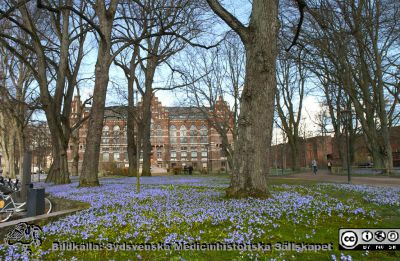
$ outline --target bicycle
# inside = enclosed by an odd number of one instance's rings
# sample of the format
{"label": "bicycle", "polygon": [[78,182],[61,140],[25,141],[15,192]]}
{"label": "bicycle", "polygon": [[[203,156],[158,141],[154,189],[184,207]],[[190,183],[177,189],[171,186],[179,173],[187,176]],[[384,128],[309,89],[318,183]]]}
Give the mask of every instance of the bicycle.
{"label": "bicycle", "polygon": [[[14,182],[10,179],[6,183],[3,177],[0,176],[0,223],[6,221],[11,218],[14,214],[26,211],[24,207],[25,207],[27,202],[17,203],[14,200],[12,196],[15,193],[21,191],[20,184],[18,179]],[[45,197],[45,213],[48,214],[52,211],[52,204],[49,199]]]}

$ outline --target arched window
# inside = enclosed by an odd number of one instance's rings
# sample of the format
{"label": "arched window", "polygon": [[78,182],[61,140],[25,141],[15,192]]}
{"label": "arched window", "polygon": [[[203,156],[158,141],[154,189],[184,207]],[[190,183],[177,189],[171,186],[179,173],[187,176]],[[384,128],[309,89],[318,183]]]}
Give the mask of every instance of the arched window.
{"label": "arched window", "polygon": [[180,128],[180,131],[181,143],[187,143],[187,130],[186,126],[182,125]]}
{"label": "arched window", "polygon": [[200,129],[200,135],[201,137],[200,140],[201,138],[200,142],[203,143],[208,143],[208,130],[206,126],[204,125],[202,125]]}
{"label": "arched window", "polygon": [[190,142],[192,143],[196,143],[197,141],[197,129],[195,125],[192,125],[190,128]]}
{"label": "arched window", "polygon": [[176,144],[177,140],[176,139],[177,134],[177,130],[176,126],[172,125],[170,127],[170,143],[172,144]]}
{"label": "arched window", "polygon": [[117,125],[116,124],[113,128],[113,134],[116,136],[120,135],[120,127]]}

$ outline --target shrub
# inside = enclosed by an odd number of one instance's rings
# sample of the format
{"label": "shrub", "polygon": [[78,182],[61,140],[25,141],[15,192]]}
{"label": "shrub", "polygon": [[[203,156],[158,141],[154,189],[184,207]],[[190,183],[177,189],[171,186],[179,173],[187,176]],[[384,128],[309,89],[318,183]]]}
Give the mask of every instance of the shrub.
{"label": "shrub", "polygon": [[101,173],[105,176],[115,176],[113,175],[122,176],[129,176],[129,171],[127,167],[118,167],[118,165],[114,162],[107,162],[101,164]]}
{"label": "shrub", "polygon": [[180,175],[182,171],[182,167],[173,167],[173,171],[174,175]]}

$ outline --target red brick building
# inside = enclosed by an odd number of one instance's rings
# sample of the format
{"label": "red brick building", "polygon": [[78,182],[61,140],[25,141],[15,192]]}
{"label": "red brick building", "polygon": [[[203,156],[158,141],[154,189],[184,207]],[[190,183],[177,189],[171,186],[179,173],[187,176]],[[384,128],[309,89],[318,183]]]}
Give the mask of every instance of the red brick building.
{"label": "red brick building", "polygon": [[[214,128],[210,124],[213,119],[209,116],[218,113],[229,111],[227,103],[220,98],[216,103],[216,107],[208,110],[213,113],[207,114],[203,111],[197,108],[191,107],[164,107],[157,97],[153,97],[152,104],[151,135],[152,153],[151,164],[160,168],[166,169],[170,169],[174,167],[182,167],[191,165],[195,169],[207,169],[213,171],[222,171],[227,169],[227,160],[224,156],[221,150],[221,140],[220,136]],[[127,138],[126,107],[117,106],[115,107],[107,107],[105,113],[100,155],[99,161],[102,163],[114,162],[120,167],[128,167],[127,144]],[[82,163],[85,147],[87,128],[87,124],[84,124],[79,131],[79,161]],[[76,119],[77,112],[82,103],[78,97],[75,97],[72,112],[72,119]],[[68,160],[72,163],[72,145],[69,146],[68,153]],[[84,112],[85,116],[89,112],[90,108],[85,108]],[[229,141],[232,142],[232,135],[228,134]],[[140,160],[142,163],[142,155],[140,155]]]}
{"label": "red brick building", "polygon": [[[320,167],[326,168],[328,159],[330,159],[334,166],[340,167],[342,162],[340,158],[338,149],[335,145],[333,137],[328,136],[316,136],[305,139],[301,138],[300,143],[299,156],[300,167],[310,168],[312,159],[316,159]],[[272,146],[271,161],[271,166],[281,168],[281,167],[288,168],[292,167],[291,158],[291,153],[292,153],[288,144],[280,144],[276,146]],[[372,161],[371,155],[370,155],[362,135],[358,135],[353,142],[354,150],[354,165],[356,166],[365,164]],[[400,126],[390,128],[390,138],[393,156],[393,167],[400,167]]]}

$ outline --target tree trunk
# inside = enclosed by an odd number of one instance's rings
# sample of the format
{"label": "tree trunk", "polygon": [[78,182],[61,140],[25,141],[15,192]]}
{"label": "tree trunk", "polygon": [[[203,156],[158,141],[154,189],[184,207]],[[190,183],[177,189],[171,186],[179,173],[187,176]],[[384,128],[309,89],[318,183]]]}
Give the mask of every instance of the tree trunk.
{"label": "tree trunk", "polygon": [[267,182],[270,164],[270,152],[272,132],[274,108],[274,100],[276,88],[276,79],[277,33],[279,26],[277,18],[277,2],[274,0],[254,0],[253,7],[249,28],[249,33],[245,39],[244,43],[246,51],[246,74],[244,87],[241,99],[240,114],[238,122],[238,140],[235,146],[234,165],[231,184],[227,191],[227,196],[238,197],[248,196],[261,197],[265,197],[269,196],[269,192]]}
{"label": "tree trunk", "polygon": [[23,171],[23,161],[25,149],[25,137],[23,132],[23,128],[20,129],[16,131],[18,131],[17,137],[17,141],[19,150],[18,170],[18,174],[21,179],[22,179]]}
{"label": "tree trunk", "polygon": [[[69,178],[68,164],[67,157],[67,151],[68,143],[64,141],[61,135],[56,135],[57,131],[52,130],[54,131],[50,131],[53,145],[53,162],[45,182],[52,182],[56,184],[68,184],[71,182]],[[51,128],[49,122],[49,128]]]}
{"label": "tree trunk", "polygon": [[108,6],[108,10],[106,7],[106,3],[102,1],[96,1],[95,9],[99,22],[101,32],[95,69],[95,84],[93,92],[93,103],[88,121],[88,130],[86,142],[86,146],[80,179],[80,186],[99,186],[98,174],[101,138],[104,118],[104,113],[107,90],[109,79],[109,70],[112,61],[111,48],[112,48],[111,37],[112,28],[117,6],[119,2],[118,0],[110,0]]}
{"label": "tree trunk", "polygon": [[298,170],[300,169],[299,154],[299,145],[298,138],[295,138],[292,143],[289,144],[291,149],[291,156],[292,170]]}
{"label": "tree trunk", "polygon": [[151,142],[150,138],[151,134],[151,108],[152,92],[151,87],[149,88],[146,87],[145,96],[144,94],[142,107],[143,113],[142,120],[143,128],[142,137],[143,155],[142,176],[151,176],[151,170],[150,172],[151,162]]}
{"label": "tree trunk", "polygon": [[157,65],[157,56],[151,56],[147,62],[147,67],[145,71],[146,78],[145,79],[145,93],[143,99],[143,103],[142,108],[143,112],[142,121],[143,127],[142,136],[143,155],[142,176],[151,176],[151,170],[150,172],[152,150],[150,137],[151,135],[151,119],[152,115],[151,110],[151,105],[153,94],[153,84],[154,76]]}
{"label": "tree trunk", "polygon": [[100,151],[100,147],[104,117],[104,111],[107,89],[109,78],[109,61],[110,57],[109,52],[110,49],[100,43],[99,49],[98,60],[96,64],[95,82],[93,102],[89,118],[89,124],[84,157],[80,179],[80,186],[99,186],[98,175],[99,161]]}
{"label": "tree trunk", "polygon": [[[130,176],[133,176],[137,174],[138,168],[137,170],[138,165],[137,158],[137,145],[135,141],[135,129],[134,131],[136,118],[134,103],[134,81],[133,77],[128,77],[128,104],[127,127],[127,151],[128,155],[129,165],[128,171]],[[137,127],[137,134],[139,130]],[[136,142],[138,139],[136,136]]]}
{"label": "tree trunk", "polygon": [[72,144],[72,158],[71,175],[74,176],[78,176],[79,174],[79,129],[76,129],[72,134],[71,138]]}

